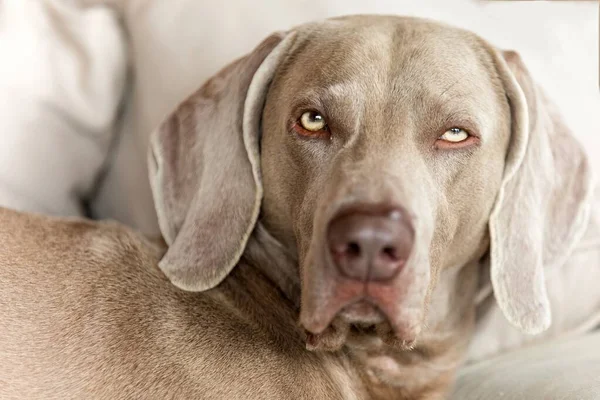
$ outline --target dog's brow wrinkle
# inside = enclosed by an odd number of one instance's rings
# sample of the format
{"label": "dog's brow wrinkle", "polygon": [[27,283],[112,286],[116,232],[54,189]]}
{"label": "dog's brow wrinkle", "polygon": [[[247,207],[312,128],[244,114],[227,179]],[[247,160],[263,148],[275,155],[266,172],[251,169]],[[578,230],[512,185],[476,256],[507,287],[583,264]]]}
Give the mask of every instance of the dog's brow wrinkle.
{"label": "dog's brow wrinkle", "polygon": [[358,85],[354,82],[340,82],[330,85],[325,88],[325,92],[332,96],[342,98],[349,96],[356,96],[360,91]]}
{"label": "dog's brow wrinkle", "polygon": [[438,96],[440,98],[453,87],[460,81],[462,80],[463,76],[461,76],[455,80],[442,91]]}

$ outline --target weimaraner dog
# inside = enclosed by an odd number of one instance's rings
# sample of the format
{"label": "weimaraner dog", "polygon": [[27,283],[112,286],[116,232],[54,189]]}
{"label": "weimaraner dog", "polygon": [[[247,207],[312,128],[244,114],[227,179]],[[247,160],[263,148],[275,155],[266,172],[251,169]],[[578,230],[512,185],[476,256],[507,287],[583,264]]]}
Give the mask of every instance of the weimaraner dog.
{"label": "weimaraner dog", "polygon": [[444,399],[464,358],[475,324],[475,298],[482,270],[489,269],[496,302],[510,323],[525,333],[543,332],[551,323],[551,309],[544,281],[544,268],[550,258],[567,253],[590,232],[591,175],[585,154],[530,78],[517,53],[500,51],[470,32],[422,19],[380,16],[352,16],[308,24],[268,37],[254,51],[225,68],[176,109],[152,136],[149,158],[151,183],[164,242],[149,240],[118,224],[41,217],[4,210],[0,211],[0,399]]}

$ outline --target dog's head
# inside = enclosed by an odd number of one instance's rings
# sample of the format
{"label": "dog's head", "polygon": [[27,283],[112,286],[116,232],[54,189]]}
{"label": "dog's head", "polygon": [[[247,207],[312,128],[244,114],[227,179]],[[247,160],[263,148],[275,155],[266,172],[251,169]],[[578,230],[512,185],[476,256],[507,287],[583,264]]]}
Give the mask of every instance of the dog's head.
{"label": "dog's head", "polygon": [[332,323],[382,328],[406,345],[417,339],[428,311],[432,293],[449,285],[460,285],[459,279],[444,280],[444,273],[478,261],[489,250],[495,296],[510,322],[528,333],[540,332],[551,323],[543,267],[566,255],[585,224],[590,195],[589,170],[582,150],[555,116],[515,53],[499,51],[469,32],[425,20],[394,17],[356,16],[309,24],[269,37],[251,53],[228,66],[177,108],[152,137],[150,157],[151,181],[161,229],[169,249],[159,266],[177,287],[198,292],[215,287],[226,277],[241,257],[258,221],[296,260],[301,284],[300,323],[313,335],[325,331]]}

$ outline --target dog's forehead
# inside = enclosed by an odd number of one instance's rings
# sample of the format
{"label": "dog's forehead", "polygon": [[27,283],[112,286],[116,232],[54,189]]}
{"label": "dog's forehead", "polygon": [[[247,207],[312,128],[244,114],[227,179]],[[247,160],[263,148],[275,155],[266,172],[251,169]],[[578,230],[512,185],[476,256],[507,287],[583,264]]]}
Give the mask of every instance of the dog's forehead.
{"label": "dog's forehead", "polygon": [[334,91],[346,88],[356,93],[357,85],[362,86],[363,92],[373,93],[380,89],[395,87],[409,88],[413,87],[440,93],[451,85],[453,91],[474,92],[480,90],[483,79],[477,80],[472,77],[485,77],[491,75],[491,63],[479,39],[470,32],[439,23],[416,18],[376,16],[353,16],[305,25],[297,29],[300,38],[292,50],[293,65],[288,68],[294,70],[294,80],[320,87],[330,86]]}

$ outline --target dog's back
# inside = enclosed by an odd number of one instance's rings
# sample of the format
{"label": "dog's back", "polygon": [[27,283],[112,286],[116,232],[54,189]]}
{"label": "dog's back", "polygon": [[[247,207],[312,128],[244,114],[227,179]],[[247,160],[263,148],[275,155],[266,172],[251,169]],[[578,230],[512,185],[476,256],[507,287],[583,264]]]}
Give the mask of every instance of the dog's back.
{"label": "dog's back", "polygon": [[0,209],[0,360],[0,399],[71,398],[144,398],[261,399],[340,398],[344,387],[351,388],[349,371],[332,357],[319,356],[305,351],[294,323],[292,309],[273,301],[279,294],[250,267],[242,267],[219,288],[203,294],[180,291],[169,283],[156,266],[163,249],[134,232],[117,224],[49,218]]}

